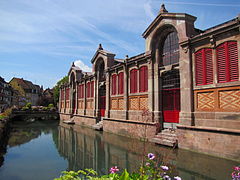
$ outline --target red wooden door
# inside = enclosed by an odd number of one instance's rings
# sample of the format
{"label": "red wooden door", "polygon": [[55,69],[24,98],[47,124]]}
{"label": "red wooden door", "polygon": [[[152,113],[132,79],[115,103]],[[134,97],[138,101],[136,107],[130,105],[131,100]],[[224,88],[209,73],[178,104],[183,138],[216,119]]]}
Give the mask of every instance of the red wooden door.
{"label": "red wooden door", "polygon": [[104,117],[105,116],[106,102],[106,96],[101,96],[100,99],[100,113],[101,117]]}
{"label": "red wooden door", "polygon": [[163,114],[164,122],[173,123],[179,123],[179,119],[180,105],[180,90],[179,88],[177,89],[166,89],[162,91],[163,93]]}

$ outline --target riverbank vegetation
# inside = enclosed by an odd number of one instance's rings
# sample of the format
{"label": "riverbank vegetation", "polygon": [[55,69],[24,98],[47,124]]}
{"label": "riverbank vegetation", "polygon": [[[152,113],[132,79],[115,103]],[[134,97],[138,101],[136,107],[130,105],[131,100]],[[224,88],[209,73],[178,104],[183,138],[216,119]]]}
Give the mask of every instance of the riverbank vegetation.
{"label": "riverbank vegetation", "polygon": [[12,113],[12,108],[10,108],[6,109],[3,113],[0,114],[0,120],[5,120],[9,118]]}
{"label": "riverbank vegetation", "polygon": [[17,111],[15,110],[27,111],[55,111],[57,110],[54,106],[53,104],[49,104],[48,106],[32,106],[32,105],[31,103],[27,103],[24,107],[20,108],[15,108],[12,110]]}
{"label": "riverbank vegetation", "polygon": [[61,176],[58,178],[53,179],[56,180],[81,180],[85,179],[94,180],[172,180],[181,180],[180,176],[176,176],[172,178],[167,174],[170,173],[170,168],[169,170],[168,166],[163,165],[158,161],[153,153],[148,153],[147,158],[140,167],[138,171],[130,173],[125,169],[120,173],[119,174],[120,170],[117,166],[115,166],[111,168],[110,167],[109,174],[101,176],[98,176],[97,172],[91,169],[80,170],[76,172],[77,171],[63,171]]}

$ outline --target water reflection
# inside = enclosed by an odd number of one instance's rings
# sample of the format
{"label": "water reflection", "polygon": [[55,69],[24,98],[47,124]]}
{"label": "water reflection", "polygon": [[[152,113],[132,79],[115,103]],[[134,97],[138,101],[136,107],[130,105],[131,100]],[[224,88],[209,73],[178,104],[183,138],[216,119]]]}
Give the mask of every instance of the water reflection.
{"label": "water reflection", "polygon": [[238,162],[227,160],[192,152],[181,150],[173,150],[170,148],[159,146],[149,143],[144,143],[137,140],[103,132],[98,132],[91,129],[78,126],[70,126],[63,124],[59,125],[58,147],[59,153],[67,159],[69,163],[68,170],[77,170],[87,168],[93,168],[100,174],[104,174],[108,173],[109,168],[116,165],[122,169],[125,168],[133,172],[140,164],[143,156],[149,152],[155,153],[159,157],[161,162],[171,167],[172,170],[171,175],[180,175],[183,179],[200,180],[210,180],[215,179],[219,180],[224,179],[230,179],[230,175],[232,171],[232,167],[238,164]]}
{"label": "water reflection", "polygon": [[57,149],[58,137],[58,121],[38,121],[30,123],[24,122],[13,122],[11,125],[11,131],[9,137],[8,144],[3,164],[0,168],[0,179],[9,180],[51,180],[60,175],[61,171],[65,170],[67,166],[67,161],[62,158],[58,153]]}
{"label": "water reflection", "polygon": [[[149,152],[155,153],[161,162],[171,167],[172,175],[179,175],[185,180],[210,180],[214,179],[221,180],[231,179],[230,176],[233,166],[240,164],[240,162],[236,162],[205,155],[182,150],[173,150],[169,148],[148,143],[144,143],[138,140],[124,137],[104,132],[100,132],[79,126],[69,126],[61,123],[58,127],[58,122],[54,121],[48,121],[44,122],[24,123],[16,123],[12,124],[12,132],[10,133],[7,150],[0,147],[0,152],[6,153],[4,156],[5,159],[2,167],[0,167],[0,179],[9,180],[44,180],[51,180],[60,175],[61,171],[66,170],[76,170],[88,168],[93,168],[100,174],[104,174],[108,173],[109,168],[116,165],[122,169],[126,168],[130,171],[136,170],[144,157]],[[4,160],[0,158],[0,164]]]}

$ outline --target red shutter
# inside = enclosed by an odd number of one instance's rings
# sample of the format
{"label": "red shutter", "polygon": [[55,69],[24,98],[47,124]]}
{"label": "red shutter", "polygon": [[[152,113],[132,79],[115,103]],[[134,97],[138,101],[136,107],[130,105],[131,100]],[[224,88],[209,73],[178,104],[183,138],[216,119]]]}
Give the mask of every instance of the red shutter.
{"label": "red shutter", "polygon": [[78,95],[78,99],[81,98],[81,85],[78,85],[77,93]]}
{"label": "red shutter", "polygon": [[64,90],[62,88],[61,93],[61,100],[64,100]]}
{"label": "red shutter", "polygon": [[144,68],[144,76],[143,74],[144,78],[144,92],[147,92],[148,90],[148,69],[146,65]]}
{"label": "red shutter", "polygon": [[140,78],[139,79],[139,91],[142,92],[146,92],[148,89],[148,71],[147,66],[144,66],[140,68],[139,73]]}
{"label": "red shutter", "polygon": [[140,76],[139,81],[139,92],[143,92],[144,90],[144,67],[141,67],[139,70],[139,78]]}
{"label": "red shutter", "polygon": [[91,97],[90,96],[90,82],[88,82],[87,85],[87,98]]}
{"label": "red shutter", "polygon": [[237,81],[239,79],[239,75],[238,58],[238,53],[237,42],[228,42],[228,48],[229,68],[230,74],[229,72],[230,77],[229,77],[230,79],[228,80],[233,81]]}
{"label": "red shutter", "polygon": [[203,69],[203,54],[201,49],[200,51],[196,52],[195,55],[195,73],[196,85],[202,85],[204,84]]}
{"label": "red shutter", "polygon": [[84,98],[84,94],[85,90],[84,85],[83,83],[81,89],[82,87],[82,91],[81,98]]}
{"label": "red shutter", "polygon": [[212,53],[212,49],[207,49],[205,48],[200,50],[195,53],[195,68],[196,74],[195,72],[196,85],[201,85],[212,84],[213,82],[213,68]]}
{"label": "red shutter", "polygon": [[137,89],[138,83],[137,79],[138,75],[138,70],[135,70],[134,75],[134,91],[135,93],[139,91]]}
{"label": "red shutter", "polygon": [[204,80],[205,80],[204,84],[212,84],[213,82],[213,66],[212,53],[212,49],[204,49],[205,53],[204,52],[205,60],[205,68],[204,72],[205,70],[204,76],[205,74]]}
{"label": "red shutter", "polygon": [[91,81],[91,97],[94,97],[94,81]]}
{"label": "red shutter", "polygon": [[66,100],[69,100],[69,88],[66,88]]}
{"label": "red shutter", "polygon": [[134,92],[133,91],[133,71],[134,70],[130,71],[130,93]]}
{"label": "red shutter", "polygon": [[226,53],[225,48],[223,43],[222,45],[218,46],[217,49],[217,61],[218,77],[218,81],[219,83],[226,82],[227,82],[228,77],[227,76],[226,69],[227,71],[226,66]]}
{"label": "red shutter", "polygon": [[130,93],[136,93],[137,91],[137,69],[134,69],[130,71]]}
{"label": "red shutter", "polygon": [[117,75],[115,74],[113,75],[112,76],[112,95],[116,95],[116,85]]}
{"label": "red shutter", "polygon": [[239,78],[238,58],[238,53],[237,42],[235,41],[231,42],[226,42],[222,44],[217,47],[217,55],[218,73],[218,82],[220,83],[232,81],[237,81]]}
{"label": "red shutter", "polygon": [[124,76],[123,72],[122,72],[118,74],[118,94],[123,94],[124,90]]}

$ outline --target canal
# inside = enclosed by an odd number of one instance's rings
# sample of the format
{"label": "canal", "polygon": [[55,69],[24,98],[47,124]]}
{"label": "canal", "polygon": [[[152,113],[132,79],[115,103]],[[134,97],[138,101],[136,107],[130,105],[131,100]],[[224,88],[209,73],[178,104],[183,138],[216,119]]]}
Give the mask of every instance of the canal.
{"label": "canal", "polygon": [[16,122],[11,125],[11,131],[9,137],[8,143],[5,150],[1,149],[1,152],[5,152],[0,163],[0,180],[52,180],[60,175],[61,171],[66,170],[77,170],[87,168],[93,168],[100,174],[104,174],[108,173],[109,168],[116,165],[122,169],[126,168],[130,171],[136,170],[141,162],[144,156],[149,152],[155,153],[161,162],[165,165],[170,166],[172,175],[177,175],[187,180],[224,180],[231,179],[232,168],[240,163],[238,162],[205,155],[183,150],[173,150],[169,148],[149,143],[144,143],[138,140],[115,135],[104,132],[99,132],[85,127],[60,124],[56,121],[38,121],[30,123]]}

